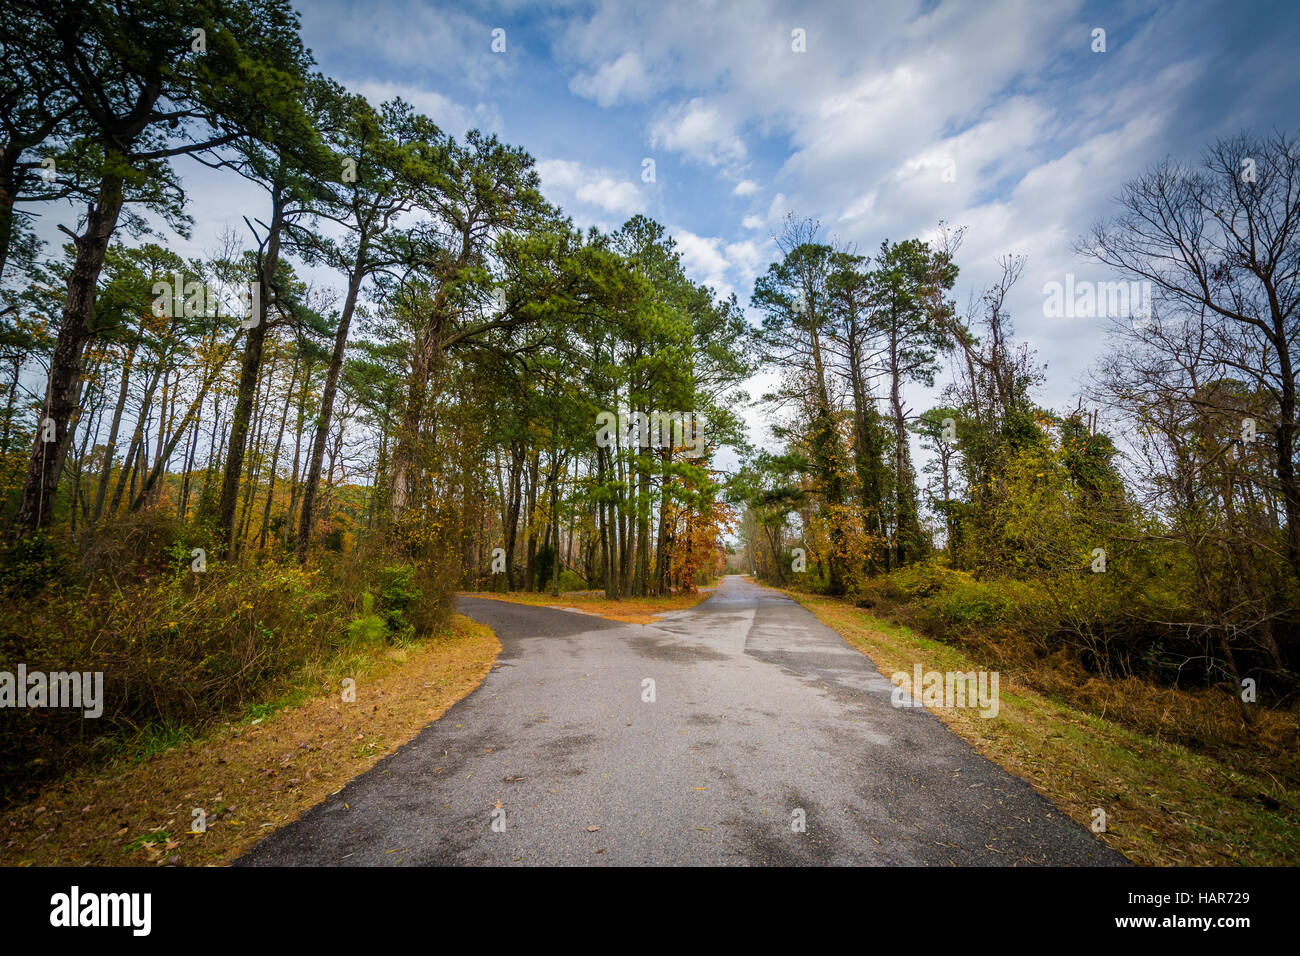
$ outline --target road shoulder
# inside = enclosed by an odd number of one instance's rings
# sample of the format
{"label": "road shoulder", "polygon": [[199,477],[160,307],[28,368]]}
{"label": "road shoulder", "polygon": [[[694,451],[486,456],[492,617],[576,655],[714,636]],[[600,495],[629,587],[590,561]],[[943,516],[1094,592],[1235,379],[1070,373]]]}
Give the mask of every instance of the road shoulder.
{"label": "road shoulder", "polygon": [[[1250,781],[1215,761],[1181,747],[1144,736],[1052,700],[1017,681],[1014,674],[1000,674],[1000,707],[996,719],[983,719],[975,708],[927,708],[986,758],[1029,783],[1070,818],[1097,833],[1097,837],[1135,863],[1146,865],[1248,865],[1295,864],[1300,857],[1294,823],[1250,798],[1255,790]],[[874,663],[885,676],[915,671],[968,672],[982,667],[957,649],[880,619],[848,603],[823,596],[782,590]],[[1094,825],[1104,818],[1105,830],[1098,833]],[[901,681],[910,690],[911,678]]]}

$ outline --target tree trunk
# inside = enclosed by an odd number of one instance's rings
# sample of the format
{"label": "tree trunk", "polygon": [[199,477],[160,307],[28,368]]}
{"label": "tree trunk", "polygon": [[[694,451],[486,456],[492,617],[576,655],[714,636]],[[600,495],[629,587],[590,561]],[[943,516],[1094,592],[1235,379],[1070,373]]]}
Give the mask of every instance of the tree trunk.
{"label": "tree trunk", "polygon": [[306,561],[320,478],[325,440],[330,427],[338,381],[343,363],[350,324],[361,284],[361,269],[364,252],[359,251],[349,283],[346,299],[341,314],[325,382],[313,449],[302,497],[302,506],[297,545],[297,559],[301,564]]}
{"label": "tree trunk", "polygon": [[138,345],[137,340],[132,342],[124,361],[123,370],[106,446],[93,508],[92,519],[96,523],[100,520],[110,479],[120,425],[129,390],[129,381]]}
{"label": "tree trunk", "polygon": [[272,192],[272,213],[266,241],[266,251],[258,270],[259,297],[257,305],[256,323],[247,333],[235,406],[231,421],[226,464],[217,512],[217,528],[220,544],[226,553],[232,552],[235,535],[235,514],[256,388],[258,382],[267,330],[269,304],[272,293],[272,281],[278,264],[282,229],[284,225],[283,208],[283,192],[278,188]]}
{"label": "tree trunk", "polygon": [[[75,257],[69,276],[60,327],[52,355],[46,393],[44,421],[39,424],[24,483],[16,523],[20,534],[35,531],[49,524],[59,479],[78,416],[77,396],[84,348],[95,332],[92,328],[97,287],[107,248],[123,204],[122,180],[115,176],[107,176],[102,180],[95,200],[88,210],[86,228],[74,241]],[[109,158],[124,162],[120,155]]]}
{"label": "tree trunk", "polygon": [[266,498],[259,535],[258,550],[260,554],[265,549],[275,484],[277,467],[283,440],[288,413],[297,379],[301,356],[295,354],[290,380],[286,389],[285,398],[274,447],[270,461],[270,473]]}

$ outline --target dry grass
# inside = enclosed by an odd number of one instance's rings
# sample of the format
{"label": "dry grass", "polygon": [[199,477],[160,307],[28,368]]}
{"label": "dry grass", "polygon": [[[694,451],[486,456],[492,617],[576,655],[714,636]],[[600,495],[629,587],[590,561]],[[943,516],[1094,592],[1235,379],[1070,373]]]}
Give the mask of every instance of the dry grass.
{"label": "dry grass", "polygon": [[651,597],[630,597],[617,600],[607,600],[601,591],[568,592],[555,596],[543,593],[517,591],[508,593],[474,592],[463,594],[468,597],[478,597],[531,605],[581,611],[610,620],[627,623],[648,624],[668,613],[693,607],[705,600],[712,592],[713,588],[703,588],[693,593]]}
{"label": "dry grass", "polygon": [[[1106,810],[1108,829],[1100,838],[1135,862],[1148,865],[1296,865],[1300,858],[1300,793],[1269,777],[1253,775],[1178,745],[1136,732],[1049,698],[1033,686],[1035,674],[1025,680],[1002,669],[1000,673],[1000,711],[996,719],[981,718],[975,709],[933,708],[933,713],[988,758],[1026,780],[1074,820],[1091,828],[1094,807]],[[879,619],[838,599],[785,591],[872,660],[887,676],[899,671],[910,674],[918,661],[924,670],[968,671],[982,666],[957,649]]]}
{"label": "dry grass", "polygon": [[[355,681],[355,703],[342,701],[340,671],[322,679],[318,695],[247,724],[227,725],[203,739],[168,749],[134,765],[125,764],[74,774],[47,788],[33,801],[0,814],[0,862],[10,865],[207,865],[228,863],[274,829],[283,826],[414,737],[423,728],[475,688],[488,673],[501,646],[491,630],[457,614],[443,632],[411,647],[390,649],[350,662]],[[191,832],[192,810],[198,806],[207,812],[207,832]]]}

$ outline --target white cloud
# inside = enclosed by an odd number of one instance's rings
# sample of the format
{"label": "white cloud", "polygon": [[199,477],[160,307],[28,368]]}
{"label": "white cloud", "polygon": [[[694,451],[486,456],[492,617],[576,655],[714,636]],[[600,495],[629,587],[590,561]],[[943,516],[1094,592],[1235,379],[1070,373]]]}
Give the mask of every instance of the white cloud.
{"label": "white cloud", "polygon": [[581,71],[570,80],[569,89],[576,94],[594,100],[603,108],[625,100],[636,100],[648,94],[651,88],[649,79],[639,56],[635,51],[628,51],[612,61],[606,62],[593,72]]}
{"label": "white cloud", "polygon": [[576,195],[579,200],[597,205],[604,211],[630,214],[643,211],[644,207],[638,188],[630,182],[614,180],[606,175],[594,181],[583,185],[577,191]]}
{"label": "white cloud", "polygon": [[630,181],[618,179],[605,170],[594,170],[579,162],[570,160],[549,159],[539,161],[536,168],[542,181],[543,192],[551,200],[570,210],[575,203],[598,208],[603,212],[626,216],[645,211],[646,204],[639,185]]}
{"label": "white cloud", "polygon": [[676,243],[686,270],[698,281],[719,288],[727,285],[725,275],[730,264],[721,249],[722,241],[715,237],[703,237],[683,229],[673,229],[671,234]]}
{"label": "white cloud", "polygon": [[725,298],[734,292],[743,301],[747,300],[758,272],[765,269],[773,254],[773,242],[769,239],[758,241],[750,239],[730,243],[718,236],[704,237],[682,228],[670,230],[687,273],[696,281],[712,287],[719,296]]}
{"label": "white cloud", "polygon": [[870,212],[875,208],[878,192],[875,188],[869,190],[850,202],[845,210],[839,218],[840,221],[853,220]]}
{"label": "white cloud", "polygon": [[784,193],[777,193],[773,198],[769,206],[766,217],[766,223],[770,226],[777,224],[784,218],[787,213],[793,211],[793,207],[791,201],[786,197]]}
{"label": "white cloud", "polygon": [[746,147],[735,131],[731,121],[718,105],[706,103],[702,98],[695,98],[668,111],[654,126],[652,132],[652,145],[683,153],[692,158],[714,166],[742,162],[746,155]]}
{"label": "white cloud", "polygon": [[733,189],[733,195],[740,196],[745,196],[753,194],[757,192],[759,188],[758,184],[752,180],[742,180]]}
{"label": "white cloud", "polygon": [[[382,65],[383,72],[404,76],[425,73],[431,65],[454,63],[457,78],[474,89],[480,96],[489,96],[516,67],[521,58],[491,52],[491,30],[499,24],[483,22],[464,9],[465,5],[436,7],[420,0],[391,0],[382,4],[353,2],[349,0],[314,0],[296,6],[301,12],[304,39],[322,64],[339,61],[368,63],[367,73],[375,72],[375,65]],[[355,65],[346,72],[359,73]],[[326,70],[337,78],[339,73]]]}
{"label": "white cloud", "polygon": [[468,130],[476,128],[489,132],[501,133],[503,123],[495,106],[481,101],[472,107],[464,106],[435,91],[409,84],[369,80],[343,84],[350,90],[363,96],[375,107],[388,100],[399,97],[430,118],[443,130],[461,138]]}
{"label": "white cloud", "polygon": [[757,242],[751,239],[726,244],[725,252],[732,269],[739,273],[741,278],[751,280],[748,284],[752,287],[752,279],[760,269],[764,269],[771,254],[770,241]]}

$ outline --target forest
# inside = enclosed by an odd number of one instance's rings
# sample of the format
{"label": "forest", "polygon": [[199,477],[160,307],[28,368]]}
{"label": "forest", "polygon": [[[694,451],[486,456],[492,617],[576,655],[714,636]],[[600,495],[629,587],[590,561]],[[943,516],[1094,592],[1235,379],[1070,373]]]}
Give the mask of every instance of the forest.
{"label": "forest", "polygon": [[[475,130],[458,141],[399,98],[374,106],[315,71],[287,2],[216,4],[203,1],[139,5],[19,2],[4,17],[3,290],[4,415],[1,427],[5,661],[100,664],[110,677],[104,730],[193,721],[244,704],[296,668],[347,640],[408,638],[445,620],[455,589],[603,588],[613,598],[691,590],[721,565],[720,538],[729,516],[712,456],[721,444],[741,442],[738,389],[753,365],[741,307],[690,281],[664,227],[639,215],[611,234],[581,230],[542,197],[532,156]],[[207,256],[186,260],[168,248],[165,233],[189,234],[182,159],[256,184],[264,201]],[[12,768],[39,764],[81,731],[44,720],[5,735]],[[62,217],[63,248],[48,249],[33,229],[38,216]],[[648,441],[640,415],[667,416],[666,441]],[[622,416],[605,441],[596,441],[601,414]]]}
{"label": "forest", "polygon": [[[1078,238],[1075,251],[1123,280],[1060,303],[1064,288],[1044,289],[1045,307],[1094,317],[1107,346],[1072,408],[1050,409],[1035,401],[1048,373],[1016,333],[1006,300],[1027,265],[1025,254],[1000,257],[997,280],[960,306],[952,294],[964,229],[940,225],[931,241],[884,242],[869,256],[819,240],[817,223],[790,219],[779,243],[783,256],[759,278],[754,294],[761,354],[781,372],[779,387],[762,398],[786,443],[779,452],[759,451],[734,476],[730,492],[745,505],[733,567],[774,584],[839,596],[1025,673],[1053,697],[1160,737],[1295,779],[1300,486],[1296,474],[1296,372],[1300,251],[1300,141],[1288,134],[1242,135],[1208,145],[1198,165],[1160,162],[1125,186],[1115,212]],[[903,389],[917,382],[936,389],[939,404],[911,409]],[[926,453],[918,470],[913,447]]]}
{"label": "forest", "polygon": [[[136,2],[11,0],[0,23],[0,382],[0,666],[104,671],[107,701],[102,719],[23,714],[0,735],[4,798],[139,734],[191,726],[254,704],[309,664],[356,644],[411,641],[445,625],[457,591],[601,592],[610,601],[691,593],[731,569],[777,587],[841,598],[1029,671],[1056,695],[1197,749],[1239,748],[1294,780],[1300,609],[1300,479],[1296,472],[1296,363],[1300,313],[1300,141],[1278,131],[1209,143],[1199,164],[1159,163],[1136,177],[1077,245],[1078,256],[1152,292],[1148,310],[1097,317],[1108,350],[1071,409],[1039,405],[1046,372],[1016,330],[1006,302],[1027,264],[1023,254],[1002,257],[998,281],[958,302],[962,225],[859,250],[792,212],[747,304],[693,280],[665,226],[638,214],[613,231],[583,230],[544,197],[533,155],[478,130],[455,138],[399,97],[376,105],[319,72],[286,0]],[[247,181],[262,199],[204,256],[184,258],[168,238],[192,234],[192,179],[200,172]],[[748,383],[759,371],[777,374],[773,391],[753,398],[772,424],[775,446],[745,431]],[[937,405],[913,407],[918,386],[941,396]]]}

